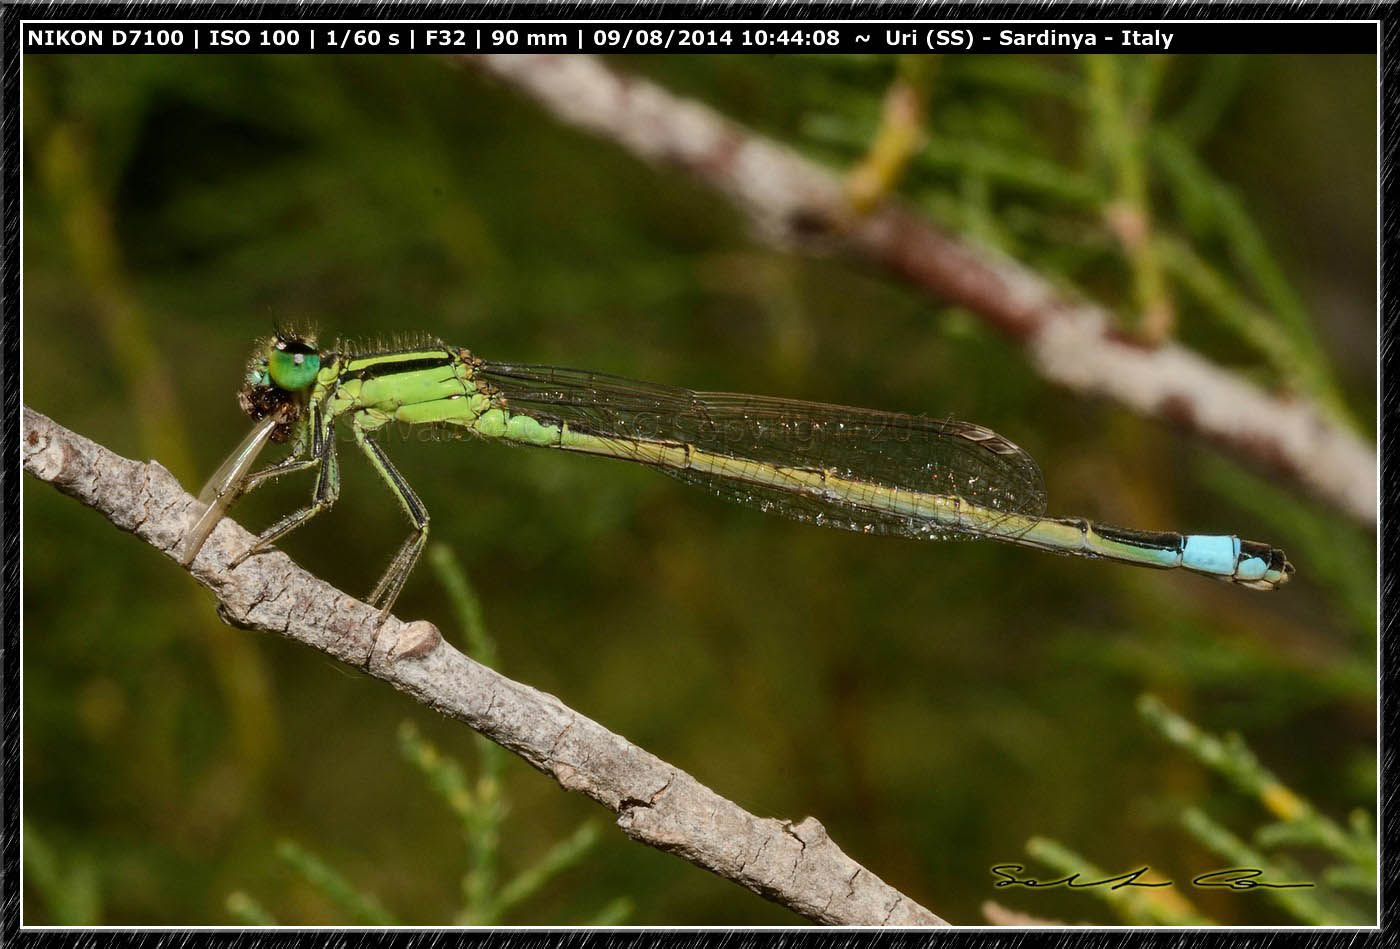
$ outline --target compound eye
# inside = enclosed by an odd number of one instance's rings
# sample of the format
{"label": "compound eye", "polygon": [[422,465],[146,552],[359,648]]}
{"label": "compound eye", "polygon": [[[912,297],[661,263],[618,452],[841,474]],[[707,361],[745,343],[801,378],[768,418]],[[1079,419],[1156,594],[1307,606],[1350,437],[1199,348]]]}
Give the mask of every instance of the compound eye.
{"label": "compound eye", "polygon": [[279,337],[273,344],[268,354],[268,372],[274,385],[288,391],[299,391],[310,385],[314,380],[320,368],[320,355],[315,349],[298,340]]}

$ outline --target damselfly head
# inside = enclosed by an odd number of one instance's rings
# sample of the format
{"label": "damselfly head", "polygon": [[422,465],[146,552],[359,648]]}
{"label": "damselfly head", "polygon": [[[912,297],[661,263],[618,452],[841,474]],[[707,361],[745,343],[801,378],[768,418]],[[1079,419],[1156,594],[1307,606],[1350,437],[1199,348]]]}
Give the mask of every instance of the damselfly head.
{"label": "damselfly head", "polygon": [[240,407],[255,421],[275,416],[279,422],[270,437],[271,442],[284,442],[290,437],[303,410],[306,390],[312,385],[320,368],[320,354],[311,338],[301,336],[278,327],[271,338],[267,339],[254,354],[248,365],[243,384],[238,396]]}

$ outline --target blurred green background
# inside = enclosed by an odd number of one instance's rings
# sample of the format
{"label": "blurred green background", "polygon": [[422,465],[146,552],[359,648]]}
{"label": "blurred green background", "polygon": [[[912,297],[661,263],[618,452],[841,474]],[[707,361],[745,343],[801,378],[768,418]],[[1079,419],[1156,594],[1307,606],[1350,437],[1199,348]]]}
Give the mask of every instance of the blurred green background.
{"label": "blurred green background", "polygon": [[[735,209],[683,174],[642,165],[614,145],[574,131],[478,72],[432,57],[28,56],[24,60],[24,402],[126,457],[158,459],[194,491],[248,428],[233,398],[250,348],[277,321],[318,328],[324,340],[425,332],[492,358],[575,366],[698,388],[754,392],[977,420],[1027,448],[1045,469],[1053,511],[1142,528],[1237,534],[1283,546],[1300,572],[1279,594],[984,543],[925,544],[822,530],[734,507],[627,464],[479,444],[388,443],[477,590],[503,673],[547,691],[760,815],[819,818],[850,856],[953,923],[981,924],[983,901],[1066,922],[1146,921],[1087,893],[995,890],[990,866],[1017,862],[1045,880],[1058,875],[1028,840],[1045,837],[1114,874],[1149,864],[1201,915],[1225,924],[1311,921],[1262,893],[1193,890],[1187,880],[1229,861],[1183,815],[1197,812],[1307,880],[1332,921],[1373,922],[1374,874],[1284,822],[1277,796],[1247,793],[1137,711],[1144,694],[1213,735],[1237,732],[1281,783],[1362,842],[1375,798],[1375,535],[1295,488],[1186,433],[1043,382],[1018,347],[975,319],[843,258],[790,255],[760,244]],[[1175,337],[1267,388],[1310,393],[1374,440],[1376,63],[1373,57],[951,57],[937,64],[871,57],[709,56],[612,60],[846,172],[879,137],[885,92],[902,80],[925,102],[922,144],[886,184],[938,221],[1104,303],[1135,333],[1144,290],[1172,303]],[[306,857],[405,923],[460,920],[470,848],[452,811],[413,761],[427,746],[463,762],[468,787],[486,770],[472,735],[379,683],[277,638],[222,627],[210,596],[171,562],[44,484],[24,481],[24,921],[119,924],[350,923],[358,917]],[[503,919],[511,923],[793,924],[800,918],[680,860],[626,840],[602,809],[508,756],[500,766],[499,880],[527,871],[591,818],[597,840]],[[365,594],[407,531],[401,514],[360,458],[347,456],[340,504],[282,546],[303,566],[349,592]],[[426,563],[410,578],[395,613],[434,620],[461,646],[450,598]],[[1124,253],[1104,220],[1124,196],[1149,208],[1162,251],[1156,261]],[[298,480],[251,495],[235,514],[255,530],[306,497]],[[1274,348],[1237,325],[1250,312]]]}

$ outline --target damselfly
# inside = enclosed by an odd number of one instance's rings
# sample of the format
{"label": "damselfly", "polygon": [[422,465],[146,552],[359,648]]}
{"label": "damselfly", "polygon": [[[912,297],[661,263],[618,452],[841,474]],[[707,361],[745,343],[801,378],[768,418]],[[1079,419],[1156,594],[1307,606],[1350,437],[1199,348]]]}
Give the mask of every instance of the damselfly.
{"label": "damselfly", "polygon": [[[430,517],[421,501],[375,438],[390,423],[436,427],[453,434],[628,460],[651,467],[738,503],[823,526],[916,538],[980,537],[1061,553],[1160,568],[1178,567],[1255,589],[1275,589],[1288,581],[1294,570],[1280,549],[1228,535],[1196,535],[1114,528],[1080,519],[1046,516],[1046,492],[1039,467],[1026,452],[999,434],[976,424],[761,396],[693,391],[585,371],[490,361],[440,343],[384,351],[318,350],[310,339],[279,331],[254,354],[238,399],[256,426],[204,487],[195,522],[181,544],[181,562],[190,563],[235,497],[272,478],[300,471],[316,471],[311,503],[273,523],[235,563],[261,551],[334,504],[341,488],[334,430],[341,418],[407,516],[413,530],[368,598],[386,616],[426,544]],[[249,473],[268,442],[289,442],[293,451],[280,463]]]}

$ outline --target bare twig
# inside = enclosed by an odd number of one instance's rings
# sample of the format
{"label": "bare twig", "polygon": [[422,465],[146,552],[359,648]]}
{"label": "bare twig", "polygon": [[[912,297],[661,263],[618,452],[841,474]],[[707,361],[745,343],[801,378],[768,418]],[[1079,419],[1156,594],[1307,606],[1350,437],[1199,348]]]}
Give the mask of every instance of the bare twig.
{"label": "bare twig", "polygon": [[[565,706],[560,700],[482,666],[447,644],[432,624],[389,619],[376,634],[374,609],[306,573],[280,552],[252,558],[233,571],[227,562],[254,538],[227,518],[216,529],[191,567],[192,575],[216,594],[220,614],[234,626],[278,633],[366,670],[443,714],[460,721],[526,760],[566,789],[581,792],[613,811],[622,830],[631,838],[679,856],[816,922],[845,925],[947,925],[942,919],[894,889],[843,853],[814,817],[797,822],[757,817],[715,793],[687,774]],[[171,556],[186,528],[193,500],[161,465],[128,460],[24,407],[21,443],[24,470],[104,514],[111,522]]]}
{"label": "bare twig", "polygon": [[678,165],[727,196],[754,220],[761,235],[774,243],[840,251],[872,261],[942,302],[962,305],[1022,343],[1043,377],[1078,392],[1112,398],[1135,410],[1195,430],[1236,453],[1291,478],[1362,523],[1374,527],[1378,513],[1375,449],[1309,401],[1272,396],[1183,346],[1169,342],[1153,348],[1115,333],[1109,314],[1093,303],[1069,299],[1046,278],[991,250],[962,242],[907,208],[891,201],[869,215],[853,215],[839,177],[812,161],[729,120],[705,105],[675,96],[649,81],[616,73],[591,56],[483,55],[460,58],[532,96],[562,120],[613,140],[644,159]]}

